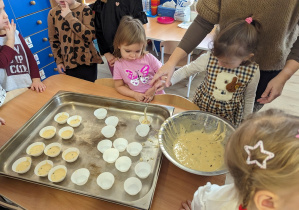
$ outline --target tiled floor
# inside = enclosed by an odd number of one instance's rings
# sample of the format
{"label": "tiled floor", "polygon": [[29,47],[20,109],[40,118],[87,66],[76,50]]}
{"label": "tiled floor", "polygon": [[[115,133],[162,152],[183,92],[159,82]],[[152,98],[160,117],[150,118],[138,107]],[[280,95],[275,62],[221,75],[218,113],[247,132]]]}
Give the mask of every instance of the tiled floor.
{"label": "tiled floor", "polygon": [[[261,110],[264,110],[272,108],[277,108],[285,110],[285,111],[294,115],[299,116],[299,82],[298,84],[299,78],[299,71],[297,71],[292,77],[291,79],[287,81],[283,90],[282,95],[270,103],[265,105]],[[180,95],[186,98],[187,91],[187,87],[188,79],[186,79],[169,88],[166,88],[165,91],[167,93]],[[112,78],[110,71],[106,62],[103,64],[99,65],[98,70],[98,78]],[[192,100],[195,91],[197,87],[203,79],[204,73],[203,73],[196,76],[192,83],[190,91],[190,95],[189,99]]]}

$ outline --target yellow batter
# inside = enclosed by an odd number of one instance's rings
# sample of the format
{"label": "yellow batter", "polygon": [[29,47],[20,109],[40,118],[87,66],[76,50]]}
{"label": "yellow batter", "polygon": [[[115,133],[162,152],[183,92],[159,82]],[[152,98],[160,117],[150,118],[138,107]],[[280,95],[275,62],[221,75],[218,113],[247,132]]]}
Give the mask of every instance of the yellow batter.
{"label": "yellow batter", "polygon": [[59,153],[60,152],[60,148],[57,146],[52,146],[54,147],[50,147],[46,153],[47,155],[52,156],[53,156]]}
{"label": "yellow batter", "polygon": [[70,130],[66,130],[61,133],[61,137],[64,138],[70,137],[73,133],[74,132]]}
{"label": "yellow batter", "polygon": [[34,155],[32,156],[40,154],[44,149],[44,146],[42,145],[36,145],[32,147],[29,151],[29,155]]}
{"label": "yellow batter", "polygon": [[174,153],[178,161],[185,166],[191,169],[208,172],[210,171],[214,171],[220,168],[224,163],[224,148],[222,144],[222,140],[223,140],[225,136],[224,132],[220,134],[218,129],[213,133],[206,133],[205,134],[203,130],[199,130],[188,133],[182,132],[180,136],[175,140],[173,148]]}
{"label": "yellow batter", "polygon": [[142,121],[141,123],[144,124],[149,124],[151,122],[146,118],[146,114],[145,117]]}
{"label": "yellow batter", "polygon": [[147,118],[146,111],[147,113],[147,105],[144,110],[144,118],[141,123],[144,124],[149,124],[150,122]]}
{"label": "yellow batter", "polygon": [[64,113],[60,115],[57,119],[58,122],[62,122],[66,120],[67,120],[68,116]]}
{"label": "yellow batter", "polygon": [[47,130],[43,132],[42,135],[44,138],[47,138],[55,134],[55,131],[53,130]]}
{"label": "yellow batter", "polygon": [[69,160],[68,161],[72,160],[78,156],[78,153],[74,151],[70,152],[69,152],[64,156],[65,160]]}
{"label": "yellow batter", "polygon": [[30,160],[28,157],[27,160],[19,163],[16,167],[16,172],[22,172],[28,169],[29,166],[30,168]]}
{"label": "yellow batter", "polygon": [[51,174],[51,180],[54,182],[56,182],[60,180],[66,176],[66,171],[62,168],[60,168],[56,170]]}
{"label": "yellow batter", "polygon": [[52,165],[48,163],[47,163],[43,165],[38,169],[38,175],[43,176],[47,175],[50,170],[52,167]]}
{"label": "yellow batter", "polygon": [[73,125],[79,123],[80,123],[80,119],[78,118],[75,119],[70,121],[70,124]]}

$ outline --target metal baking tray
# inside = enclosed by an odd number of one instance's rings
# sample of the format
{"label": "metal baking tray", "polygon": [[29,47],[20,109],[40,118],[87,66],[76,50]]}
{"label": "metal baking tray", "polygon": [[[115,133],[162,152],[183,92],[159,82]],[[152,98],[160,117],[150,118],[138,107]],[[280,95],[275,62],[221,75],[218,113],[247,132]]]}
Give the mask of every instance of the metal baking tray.
{"label": "metal baking tray", "polygon": [[[145,137],[141,137],[135,132],[136,127],[139,123],[139,119],[144,113],[145,103],[136,102],[70,92],[60,91],[46,104],[21,128],[17,132],[0,150],[0,174],[9,177],[66,191],[100,199],[119,204],[141,209],[149,209],[151,204],[158,178],[162,155],[157,138],[157,133],[161,125],[173,113],[174,107],[161,106],[152,104],[148,104],[147,114],[153,118],[150,133]],[[144,144],[141,154],[135,157],[130,156],[126,151],[120,152],[120,156],[125,155],[129,156],[132,161],[132,165],[128,172],[123,173],[118,171],[113,164],[106,163],[103,159],[102,154],[97,149],[98,142],[106,138],[101,134],[101,129],[105,124],[105,120],[100,120],[95,117],[93,113],[97,108],[106,108],[108,112],[106,116],[117,116],[119,119],[115,135],[110,140],[122,137],[127,139],[129,143],[135,141],[139,142]],[[12,165],[14,161],[21,157],[28,156],[25,149],[34,142],[43,142],[47,145],[54,142],[58,142],[62,144],[62,151],[59,156],[52,158],[45,155],[44,153],[38,157],[32,157],[32,164],[30,170],[24,174],[18,174],[12,171]],[[148,161],[152,167],[152,171],[149,177],[141,180],[143,185],[142,189],[137,195],[133,196],[126,193],[123,186],[126,179],[130,177],[136,177],[134,170],[135,165],[140,161]],[[68,170],[66,178],[61,183],[53,183],[49,181],[47,177],[39,177],[34,174],[34,168],[40,162],[47,159],[53,161],[54,166],[62,164],[66,166]],[[54,117],[57,113],[66,111],[71,115],[78,115],[82,116],[82,122],[80,126],[74,129],[74,136],[68,140],[62,140],[58,134],[59,129],[67,125],[67,124],[60,125],[54,121]],[[111,189],[107,190],[103,190],[97,185],[96,180],[98,175],[106,171],[111,172],[115,177],[115,182]],[[73,172],[80,168],[88,168],[90,172],[90,176],[87,183],[81,187],[71,182],[71,176]],[[79,158],[74,163],[68,163],[63,160],[61,155],[64,150],[73,146],[78,148],[80,152]],[[44,127],[50,125],[55,126],[57,130],[55,136],[51,139],[46,140],[39,136],[39,131]]]}

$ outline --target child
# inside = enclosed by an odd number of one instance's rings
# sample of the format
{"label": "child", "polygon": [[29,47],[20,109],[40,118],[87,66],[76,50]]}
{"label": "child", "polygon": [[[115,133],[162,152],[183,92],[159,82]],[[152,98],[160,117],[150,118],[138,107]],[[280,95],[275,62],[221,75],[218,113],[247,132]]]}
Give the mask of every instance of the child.
{"label": "child", "polygon": [[183,203],[183,209],[204,210],[218,209],[241,210],[280,210],[284,209],[293,210],[298,209],[299,203],[299,138],[298,132],[299,124],[299,119],[294,116],[288,115],[278,110],[268,110],[263,112],[259,112],[252,115],[246,120],[240,126],[231,136],[226,147],[225,159],[228,169],[234,180],[233,184],[221,186],[208,184],[200,188],[196,191],[191,205]]}
{"label": "child", "polygon": [[38,67],[33,55],[25,42],[23,38],[20,34],[16,29],[16,25],[12,20],[10,24],[7,14],[4,9],[5,6],[3,0],[0,0],[0,66],[0,86],[6,91],[8,95],[13,93],[13,90],[20,90],[22,89],[27,90],[30,86],[30,89],[39,92],[43,92],[47,87],[41,82]]}
{"label": "child", "polygon": [[214,38],[213,47],[211,51],[201,56],[193,62],[175,71],[171,80],[172,85],[185,78],[202,71],[207,71],[205,78],[196,91],[193,101],[201,110],[213,113],[222,117],[230,121],[233,125],[238,126],[242,119],[252,112],[253,108],[256,89],[259,79],[259,66],[250,60],[254,55],[257,45],[259,25],[257,21],[252,19],[252,16],[245,19],[240,19],[227,24],[221,28]]}
{"label": "child", "polygon": [[113,55],[114,48],[113,47],[113,42],[115,34],[119,24],[122,17],[126,15],[130,15],[140,20],[143,24],[147,23],[147,19],[146,15],[143,11],[142,2],[141,0],[97,0],[92,8],[95,12],[95,22],[96,36],[98,45],[101,55],[104,55],[108,62],[109,67],[112,75],[113,75],[113,69],[114,63],[116,59]]}
{"label": "child", "polygon": [[[121,21],[116,33],[114,40],[114,53],[115,57],[119,58],[114,65],[114,74],[113,78],[115,82],[115,87],[118,92],[126,96],[133,97],[136,101],[148,103],[152,100],[154,96],[156,91],[155,87],[150,86],[149,83],[157,70],[162,66],[161,62],[151,54],[145,52],[146,44],[146,37],[144,29],[140,21],[129,16],[124,16]],[[160,91],[156,94],[163,94],[163,91]]]}
{"label": "child", "polygon": [[91,10],[87,5],[79,3],[74,0],[55,0],[58,5],[50,10],[48,17],[49,38],[59,73],[68,75],[93,82],[97,79],[97,63],[102,63],[102,61],[94,46],[92,41],[95,35],[94,21]]}

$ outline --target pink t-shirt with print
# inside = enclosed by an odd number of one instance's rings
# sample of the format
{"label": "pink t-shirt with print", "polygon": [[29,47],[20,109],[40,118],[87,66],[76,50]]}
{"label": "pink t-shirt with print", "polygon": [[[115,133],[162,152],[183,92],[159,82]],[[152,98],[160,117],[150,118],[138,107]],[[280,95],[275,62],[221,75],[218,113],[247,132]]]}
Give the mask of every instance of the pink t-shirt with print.
{"label": "pink t-shirt with print", "polygon": [[[121,59],[115,62],[114,67],[114,72],[113,79],[116,80],[123,79],[124,83],[128,85],[130,89],[137,92],[144,93],[151,87],[149,84],[155,74],[162,65],[162,63],[155,57],[152,54],[148,53],[139,59],[133,60],[129,60]],[[164,94],[165,92],[164,91],[160,91],[155,94]]]}

